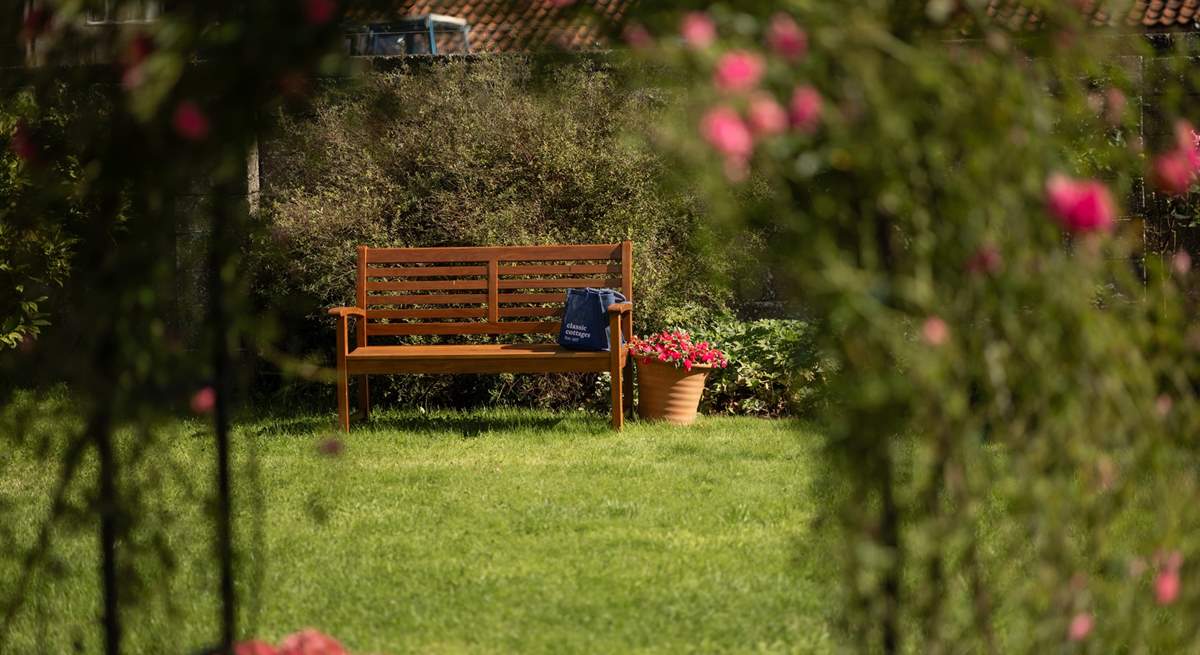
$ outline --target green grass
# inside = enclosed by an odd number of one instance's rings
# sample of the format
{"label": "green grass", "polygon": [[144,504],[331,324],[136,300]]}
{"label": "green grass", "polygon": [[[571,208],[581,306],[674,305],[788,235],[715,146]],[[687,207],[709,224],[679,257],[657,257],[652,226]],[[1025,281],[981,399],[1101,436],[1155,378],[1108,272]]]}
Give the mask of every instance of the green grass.
{"label": "green grass", "polygon": [[[350,433],[340,456],[322,455],[316,446],[332,434],[329,416],[275,417],[240,423],[234,436],[242,624],[269,641],[310,624],[335,635],[355,653],[825,652],[831,650],[832,566],[809,545],[822,540],[811,531],[820,436],[799,422],[708,417],[689,429],[633,423],[620,436],[609,432],[603,417],[495,410],[464,414],[383,413]],[[128,652],[192,652],[215,639],[217,609],[210,529],[200,500],[209,494],[213,445],[204,425],[181,422],[156,432],[161,448],[138,459],[135,435],[123,435],[124,467],[147,488],[137,530],[123,546],[131,570],[122,579],[147,581],[126,613]],[[83,514],[59,528],[47,571],[39,573],[9,636],[10,653],[98,650],[95,519]],[[33,443],[0,458],[0,497],[10,502],[0,519],[13,519],[18,542],[27,547],[45,513],[54,470],[32,454]],[[0,561],[0,580],[16,581],[21,566],[10,558]],[[61,420],[42,418],[49,433],[62,434]],[[94,474],[89,470],[72,495],[81,498]]]}

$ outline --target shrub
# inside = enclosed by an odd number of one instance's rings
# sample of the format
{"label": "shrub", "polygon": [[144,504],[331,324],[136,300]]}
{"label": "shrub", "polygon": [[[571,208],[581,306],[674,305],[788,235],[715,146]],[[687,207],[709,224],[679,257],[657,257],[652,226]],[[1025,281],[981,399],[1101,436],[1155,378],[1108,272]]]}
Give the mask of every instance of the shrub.
{"label": "shrub", "polygon": [[[584,63],[559,64],[540,71],[523,58],[491,58],[480,61],[435,63],[427,68],[374,74],[323,89],[307,114],[281,113],[276,136],[264,145],[266,239],[254,249],[258,292],[265,306],[282,314],[289,335],[288,352],[328,357],[332,352],[332,330],[323,309],[353,300],[355,246],[493,245],[633,241],[636,319],[639,332],[663,325],[667,310],[688,299],[703,299],[714,310],[727,305],[730,294],[711,274],[730,276],[734,266],[723,260],[696,256],[692,238],[704,230],[697,205],[686,190],[664,191],[657,181],[665,175],[665,162],[646,144],[622,136],[663,112],[662,93],[620,93],[613,73]],[[414,404],[483,403],[497,396],[522,404],[558,406],[586,402],[596,381],[587,376],[451,378],[401,376],[381,380],[376,392]]]}
{"label": "shrub", "polygon": [[729,366],[711,371],[703,401],[706,411],[731,414],[752,414],[769,416],[802,415],[811,412],[822,397],[831,362],[821,357],[815,341],[817,333],[813,324],[804,320],[772,319],[741,321],[729,316],[723,316],[692,329],[694,340],[707,341],[724,351],[729,360]]}

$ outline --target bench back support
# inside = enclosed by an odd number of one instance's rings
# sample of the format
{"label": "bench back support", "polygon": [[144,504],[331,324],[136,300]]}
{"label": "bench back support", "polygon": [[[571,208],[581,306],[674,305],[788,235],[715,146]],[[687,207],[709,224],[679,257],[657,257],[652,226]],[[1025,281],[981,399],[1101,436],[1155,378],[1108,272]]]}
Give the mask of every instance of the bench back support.
{"label": "bench back support", "polygon": [[360,323],[360,344],[374,336],[557,333],[567,288],[604,287],[619,289],[632,302],[632,242],[612,244],[420,248],[358,248],[357,305],[366,310],[367,320]]}

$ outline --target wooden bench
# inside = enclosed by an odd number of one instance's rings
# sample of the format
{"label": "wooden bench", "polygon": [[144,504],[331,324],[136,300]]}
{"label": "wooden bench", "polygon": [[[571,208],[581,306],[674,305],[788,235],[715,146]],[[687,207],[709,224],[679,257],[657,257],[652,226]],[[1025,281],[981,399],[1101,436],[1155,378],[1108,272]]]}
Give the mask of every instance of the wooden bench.
{"label": "wooden bench", "polygon": [[[365,419],[369,414],[368,375],[407,373],[502,373],[607,372],[611,374],[612,429],[622,429],[625,412],[632,408],[630,360],[616,335],[632,336],[632,242],[614,244],[531,246],[415,248],[358,248],[356,306],[332,308],[328,313],[337,317],[337,402],[340,428],[350,430],[349,378],[356,378],[359,414]],[[604,287],[620,289],[629,301],[607,307],[613,344],[610,353],[566,350],[551,341],[557,336],[567,288]],[[551,334],[549,343],[521,343],[409,345],[382,345],[381,338],[417,335],[477,335],[483,335]],[[354,348],[350,347],[349,317],[356,318]]]}

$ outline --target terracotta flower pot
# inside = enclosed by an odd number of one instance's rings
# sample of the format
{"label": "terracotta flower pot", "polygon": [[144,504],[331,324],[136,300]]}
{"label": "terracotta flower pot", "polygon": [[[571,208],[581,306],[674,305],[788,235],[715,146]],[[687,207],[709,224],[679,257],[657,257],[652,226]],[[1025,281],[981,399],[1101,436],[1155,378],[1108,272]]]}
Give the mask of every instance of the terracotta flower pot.
{"label": "terracotta flower pot", "polygon": [[690,371],[654,360],[636,359],[638,392],[638,415],[645,419],[661,419],[676,424],[687,425],[694,422],[707,377],[712,367],[694,366]]}

